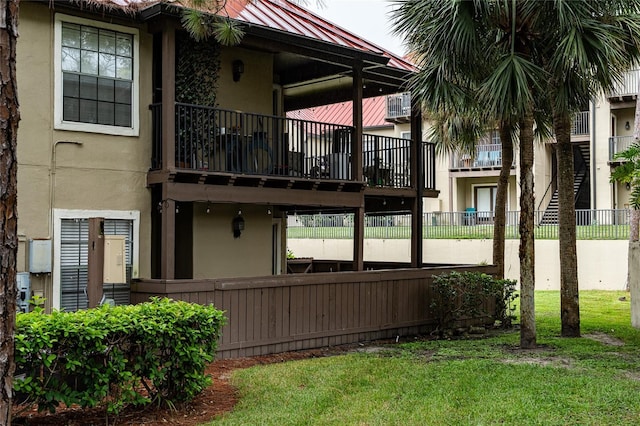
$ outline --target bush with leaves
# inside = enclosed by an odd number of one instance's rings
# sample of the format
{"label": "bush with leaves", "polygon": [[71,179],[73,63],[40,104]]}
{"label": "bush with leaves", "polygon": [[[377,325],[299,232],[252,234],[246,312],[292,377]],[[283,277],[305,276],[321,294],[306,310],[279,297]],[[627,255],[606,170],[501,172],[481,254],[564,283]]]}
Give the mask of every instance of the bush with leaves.
{"label": "bush with leaves", "polygon": [[436,318],[439,333],[451,330],[466,321],[482,321],[493,324],[497,321],[504,327],[510,327],[514,318],[512,302],[516,299],[515,288],[516,283],[514,280],[496,279],[489,275],[478,272],[452,272],[433,277],[433,295],[430,305],[431,312]]}
{"label": "bush with leaves", "polygon": [[213,307],[161,299],[154,299],[147,303],[114,307],[108,306],[68,313],[56,311],[46,315],[40,307],[30,313],[18,314],[15,339],[16,377],[14,383],[18,403],[37,404],[39,409],[54,412],[61,402],[67,405],[76,404],[82,407],[91,407],[105,403],[109,412],[116,413],[126,405],[143,405],[152,402],[169,405],[191,399],[212,382],[204,373],[206,363],[212,361],[225,319],[222,312]]}

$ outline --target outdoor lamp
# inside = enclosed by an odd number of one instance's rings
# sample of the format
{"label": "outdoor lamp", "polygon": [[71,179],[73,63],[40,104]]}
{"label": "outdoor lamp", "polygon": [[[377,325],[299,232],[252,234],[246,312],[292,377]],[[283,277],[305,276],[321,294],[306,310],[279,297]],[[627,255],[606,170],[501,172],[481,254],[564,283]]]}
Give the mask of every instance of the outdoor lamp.
{"label": "outdoor lamp", "polygon": [[628,121],[626,121],[625,125],[625,129],[628,130],[630,130],[630,122]]}
{"label": "outdoor lamp", "polygon": [[232,64],[232,69],[233,79],[234,83],[239,81],[241,76],[244,72],[244,63],[240,60],[234,60]]}
{"label": "outdoor lamp", "polygon": [[232,221],[232,226],[234,238],[238,238],[240,237],[242,232],[245,228],[245,221],[243,217],[242,216],[242,212],[238,210],[238,213],[234,218]]}

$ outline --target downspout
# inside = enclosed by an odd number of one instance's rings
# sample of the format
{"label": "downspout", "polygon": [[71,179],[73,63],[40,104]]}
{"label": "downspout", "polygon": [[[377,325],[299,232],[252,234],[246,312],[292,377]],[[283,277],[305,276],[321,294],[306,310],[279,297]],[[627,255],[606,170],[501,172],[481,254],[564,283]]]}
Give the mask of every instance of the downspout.
{"label": "downspout", "polygon": [[591,174],[592,198],[591,205],[593,210],[597,210],[597,178],[596,155],[596,146],[595,142],[596,138],[595,102],[591,101],[590,104],[591,126],[590,136],[591,162],[590,168]]}

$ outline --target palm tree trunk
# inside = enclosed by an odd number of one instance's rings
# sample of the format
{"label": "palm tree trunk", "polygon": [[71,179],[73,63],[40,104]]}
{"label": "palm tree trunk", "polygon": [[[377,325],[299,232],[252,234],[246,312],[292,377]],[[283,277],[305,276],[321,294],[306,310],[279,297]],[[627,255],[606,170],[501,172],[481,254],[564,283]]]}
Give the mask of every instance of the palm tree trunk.
{"label": "palm tree trunk", "polygon": [[501,142],[501,151],[502,163],[497,188],[495,207],[494,229],[493,240],[493,264],[497,267],[496,277],[500,279],[504,278],[505,231],[506,219],[506,212],[508,181],[510,174],[513,161],[513,150],[512,127],[502,122],[499,129]]}
{"label": "palm tree trunk", "polygon": [[578,283],[576,243],[576,233],[574,176],[574,156],[570,130],[570,118],[568,114],[555,112],[553,120],[554,130],[557,141],[557,165],[559,212],[558,211],[559,227],[560,278],[561,298],[561,337],[580,337],[580,321]]}
{"label": "palm tree trunk", "polygon": [[520,184],[521,188],[520,203],[520,223],[519,227],[520,237],[519,255],[520,259],[520,313],[521,317],[520,340],[520,347],[524,349],[536,348],[535,301],[534,295],[535,287],[534,212],[534,183],[533,168],[534,154],[533,115],[529,110],[520,123]]}
{"label": "palm tree trunk", "polygon": [[11,425],[12,382],[15,367],[14,360],[14,336],[17,292],[16,285],[16,259],[18,242],[17,235],[17,174],[16,145],[19,116],[17,96],[16,71],[16,44],[18,33],[18,0],[0,0],[0,86],[0,95],[0,150],[0,221],[0,292],[0,425]]}

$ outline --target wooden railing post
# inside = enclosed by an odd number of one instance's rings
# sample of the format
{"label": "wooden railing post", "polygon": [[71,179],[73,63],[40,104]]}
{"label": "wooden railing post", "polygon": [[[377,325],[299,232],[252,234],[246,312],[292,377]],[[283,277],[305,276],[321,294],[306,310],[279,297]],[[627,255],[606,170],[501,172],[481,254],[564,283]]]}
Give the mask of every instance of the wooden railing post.
{"label": "wooden railing post", "polygon": [[416,191],[416,197],[411,207],[412,221],[411,246],[411,266],[419,268],[423,266],[423,240],[422,236],[423,232],[423,195],[425,184],[425,174],[427,165],[422,164],[424,152],[422,145],[422,117],[420,103],[412,96],[411,135],[412,142],[411,147],[411,167],[410,171],[412,186]]}
{"label": "wooden railing post", "polygon": [[163,169],[167,170],[175,168],[175,79],[175,68],[176,46],[175,38],[176,31],[174,26],[171,22],[167,21],[163,27],[162,34],[162,113],[162,149]]}
{"label": "wooden railing post", "polygon": [[358,181],[363,180],[363,123],[362,125],[363,115],[362,103],[363,95],[363,66],[361,62],[357,62],[353,67],[353,124],[354,128],[352,140],[352,174],[351,179]]}

